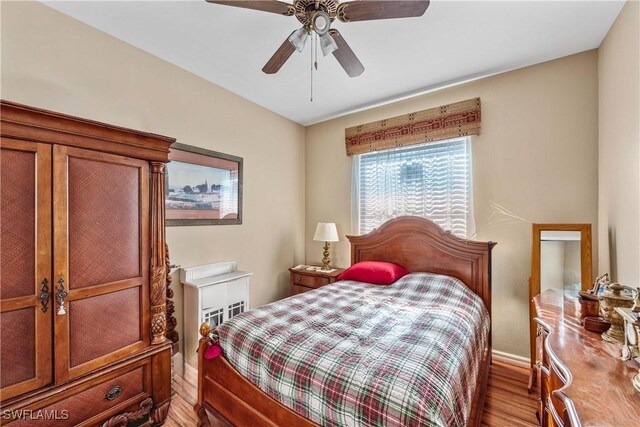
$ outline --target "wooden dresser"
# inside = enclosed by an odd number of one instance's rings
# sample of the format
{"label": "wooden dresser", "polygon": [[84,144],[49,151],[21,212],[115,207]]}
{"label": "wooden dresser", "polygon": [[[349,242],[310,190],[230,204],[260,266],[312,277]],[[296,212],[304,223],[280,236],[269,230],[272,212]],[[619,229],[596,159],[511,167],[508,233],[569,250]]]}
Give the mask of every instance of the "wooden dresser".
{"label": "wooden dresser", "polygon": [[164,168],[172,138],[134,131],[13,103],[1,101],[0,176],[1,180],[0,323],[2,338],[0,346],[0,425],[20,426],[100,425],[110,427],[148,420],[151,426],[165,422],[171,398],[171,344],[166,338],[166,256],[164,218]]}
{"label": "wooden dresser", "polygon": [[618,350],[618,346],[603,341],[599,334],[588,331],[581,327],[578,314],[579,305],[576,297],[557,291],[546,291],[534,298],[538,336],[536,342],[536,359],[540,408],[538,413],[542,426],[589,426],[634,427],[640,425],[640,394],[632,385],[632,377],[638,373],[639,364],[634,361],[624,362],[610,354]]}

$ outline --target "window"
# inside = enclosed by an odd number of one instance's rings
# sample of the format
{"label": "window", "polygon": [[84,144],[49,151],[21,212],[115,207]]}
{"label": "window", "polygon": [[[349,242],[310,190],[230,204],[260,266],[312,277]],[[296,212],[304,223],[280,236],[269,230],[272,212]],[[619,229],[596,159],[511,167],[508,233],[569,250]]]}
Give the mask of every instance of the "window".
{"label": "window", "polygon": [[422,216],[431,219],[443,228],[463,238],[470,237],[473,232],[471,169],[470,143],[468,138],[460,138],[437,143],[430,143],[380,151],[354,156],[354,231],[363,234],[370,232],[389,219],[404,215]]}

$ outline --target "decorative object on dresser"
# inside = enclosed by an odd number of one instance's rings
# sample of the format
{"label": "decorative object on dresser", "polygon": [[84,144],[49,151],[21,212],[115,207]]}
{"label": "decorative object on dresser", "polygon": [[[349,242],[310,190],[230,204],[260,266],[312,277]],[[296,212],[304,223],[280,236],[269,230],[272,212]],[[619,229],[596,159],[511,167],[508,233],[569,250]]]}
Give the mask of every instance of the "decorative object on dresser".
{"label": "decorative object on dresser", "polygon": [[632,288],[616,283],[613,283],[608,286],[605,292],[599,295],[601,310],[604,320],[610,322],[611,326],[607,331],[602,334],[602,338],[607,341],[617,343],[623,343],[625,334],[624,328],[624,319],[616,310],[617,307],[631,308],[634,302],[631,292]]}
{"label": "decorative object on dresser", "polygon": [[180,269],[180,279],[184,285],[184,309],[185,361],[196,367],[195,352],[198,346],[198,332],[200,324],[207,321],[212,328],[236,315],[249,309],[249,278],[253,273],[242,271],[237,271],[237,262],[220,262],[198,266]]}
{"label": "decorative object on dresser", "polygon": [[[491,314],[491,251],[496,243],[472,241],[458,238],[425,218],[404,216],[389,220],[377,229],[363,236],[348,236],[351,244],[351,260],[353,264],[363,261],[384,261],[402,265],[410,272],[424,272],[450,276],[460,281],[481,299],[489,315]],[[240,374],[222,354],[206,359],[208,351],[220,352],[208,334],[210,328],[204,327],[198,353],[198,395],[195,409],[199,419],[199,425],[210,426],[206,411],[216,411],[234,425],[280,425],[313,426],[317,424],[274,399]],[[490,363],[491,346],[489,329],[488,337],[481,350],[473,353],[478,355],[477,377],[467,379],[475,389],[465,419],[467,426],[480,426]],[[293,303],[306,301],[307,294],[290,298]],[[386,289],[390,287],[376,287]]]}
{"label": "decorative object on dresser", "polygon": [[542,426],[605,426],[628,427],[636,426],[640,417],[640,393],[635,390],[632,382],[633,377],[638,374],[638,364],[634,361],[623,361],[613,355],[613,351],[619,351],[616,345],[603,340],[599,334],[580,328],[579,320],[575,314],[576,298],[560,291],[548,290],[534,298],[538,336],[536,342],[536,365],[538,366],[539,404],[538,414]]}
{"label": "decorative object on dresser", "polygon": [[[166,338],[166,259],[164,209],[165,162],[174,139],[118,127],[9,102],[1,101],[1,141],[1,233],[0,320],[2,339],[0,346],[0,405],[3,413],[19,418],[3,418],[0,423],[15,425],[119,425],[148,418],[150,425],[161,425],[165,420],[171,398],[171,344]],[[32,421],[28,416],[40,410],[65,419]]]}
{"label": "decorative object on dresser", "polygon": [[600,303],[598,299],[594,300],[586,298],[580,295],[578,298],[579,308],[579,318],[582,324],[586,317],[598,317],[600,313]]}
{"label": "decorative object on dresser", "polygon": [[291,287],[290,294],[294,295],[306,292],[335,282],[344,269],[334,268],[324,272],[321,267],[300,265],[289,269],[290,273]]}
{"label": "decorative object on dresser", "polygon": [[317,227],[314,236],[313,240],[316,241],[325,242],[323,249],[322,270],[331,270],[330,263],[329,253],[330,247],[330,242],[338,242],[339,240],[337,231],[335,223],[321,223],[323,222],[317,224]]}
{"label": "decorative object on dresser", "polygon": [[535,354],[535,347],[537,332],[537,326],[534,320],[535,309],[533,302],[534,297],[548,289],[553,289],[570,292],[577,296],[579,291],[586,291],[592,288],[591,224],[532,224],[531,276],[529,281],[530,323],[530,358],[531,364],[530,389],[536,377]]}
{"label": "decorative object on dresser", "polygon": [[171,148],[169,156],[170,162],[167,166],[166,211],[167,226],[242,224],[242,218],[243,158],[187,145],[176,143]]}
{"label": "decorative object on dresser", "polygon": [[630,360],[635,357],[640,364],[640,288],[636,288],[634,305],[632,308],[620,307],[615,307],[615,311],[623,318],[624,322],[623,328],[624,332],[624,344],[622,354],[622,360]]}

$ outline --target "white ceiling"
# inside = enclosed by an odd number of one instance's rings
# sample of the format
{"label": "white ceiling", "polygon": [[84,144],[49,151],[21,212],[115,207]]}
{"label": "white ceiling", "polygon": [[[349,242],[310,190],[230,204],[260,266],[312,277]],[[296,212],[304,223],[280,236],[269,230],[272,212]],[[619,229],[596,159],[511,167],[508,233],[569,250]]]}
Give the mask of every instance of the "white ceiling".
{"label": "white ceiling", "polygon": [[310,103],[310,45],[300,54],[296,52],[276,75],[262,74],[262,67],[287,36],[300,25],[296,19],[263,12],[210,4],[202,1],[47,1],[47,5],[206,79],[304,126],[357,110],[430,90],[442,86],[526,66],[598,47],[623,6],[624,1],[433,1],[423,17],[350,23],[334,22],[333,26],[339,30],[367,69],[361,77],[349,78],[332,55],[319,58],[319,70],[314,77],[314,100]]}

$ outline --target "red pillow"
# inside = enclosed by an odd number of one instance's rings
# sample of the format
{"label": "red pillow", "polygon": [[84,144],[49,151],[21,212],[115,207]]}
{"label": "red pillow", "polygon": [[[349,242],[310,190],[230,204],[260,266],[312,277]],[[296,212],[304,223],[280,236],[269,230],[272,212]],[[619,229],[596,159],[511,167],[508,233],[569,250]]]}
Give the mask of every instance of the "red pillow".
{"label": "red pillow", "polygon": [[389,285],[401,278],[410,273],[410,272],[403,267],[394,263],[374,261],[365,261],[354,264],[338,276],[338,280],[352,280],[367,283],[381,285]]}

